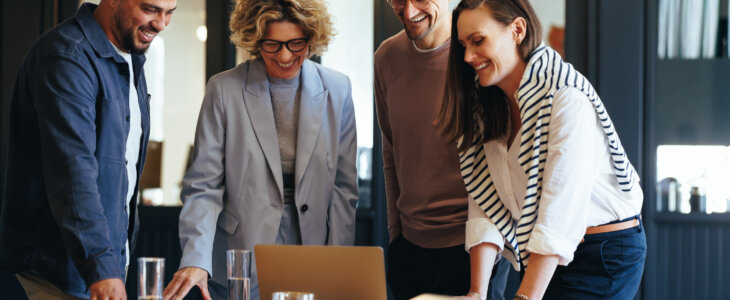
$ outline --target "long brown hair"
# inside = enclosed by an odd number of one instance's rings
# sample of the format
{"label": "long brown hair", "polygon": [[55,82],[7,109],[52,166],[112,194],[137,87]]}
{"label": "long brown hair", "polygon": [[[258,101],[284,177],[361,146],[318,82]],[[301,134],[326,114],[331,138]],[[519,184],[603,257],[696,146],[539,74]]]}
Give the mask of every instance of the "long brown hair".
{"label": "long brown hair", "polygon": [[[457,22],[461,12],[484,5],[491,11],[493,19],[506,26],[512,23],[518,17],[524,18],[526,22],[526,32],[524,38],[518,47],[520,56],[525,62],[529,61],[531,53],[540,45],[542,37],[542,31],[540,23],[533,9],[528,0],[462,0],[453,11],[451,33],[452,39],[447,70],[447,77],[444,94],[444,99],[437,121],[440,131],[448,143],[456,143],[461,136],[463,141],[459,145],[459,151],[466,151],[476,136],[476,142],[482,144],[507,134],[509,118],[509,112],[508,99],[502,90],[496,86],[480,87],[474,79],[476,74],[472,66],[464,62],[465,48],[455,40],[458,36]],[[475,126],[475,118],[483,126]]]}

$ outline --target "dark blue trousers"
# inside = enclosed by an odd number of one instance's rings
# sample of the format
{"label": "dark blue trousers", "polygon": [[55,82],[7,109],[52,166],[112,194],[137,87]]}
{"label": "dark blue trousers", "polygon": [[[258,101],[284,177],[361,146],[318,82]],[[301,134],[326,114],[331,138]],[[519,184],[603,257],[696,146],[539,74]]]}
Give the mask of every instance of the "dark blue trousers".
{"label": "dark blue trousers", "polygon": [[643,272],[646,255],[646,239],[641,219],[639,226],[623,230],[605,233],[586,235],[583,242],[579,245],[575,253],[574,260],[566,266],[558,266],[545,294],[544,299],[577,300],[604,299],[627,300],[634,299],[640,284]]}

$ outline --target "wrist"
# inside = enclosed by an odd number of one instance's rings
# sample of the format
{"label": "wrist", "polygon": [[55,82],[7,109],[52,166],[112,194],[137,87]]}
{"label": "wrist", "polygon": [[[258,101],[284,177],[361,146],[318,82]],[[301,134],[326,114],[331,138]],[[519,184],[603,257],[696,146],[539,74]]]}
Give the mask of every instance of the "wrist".
{"label": "wrist", "polygon": [[474,291],[470,291],[467,295],[467,296],[472,297],[476,297],[478,299],[482,300],[486,300],[486,297],[482,297],[478,292]]}

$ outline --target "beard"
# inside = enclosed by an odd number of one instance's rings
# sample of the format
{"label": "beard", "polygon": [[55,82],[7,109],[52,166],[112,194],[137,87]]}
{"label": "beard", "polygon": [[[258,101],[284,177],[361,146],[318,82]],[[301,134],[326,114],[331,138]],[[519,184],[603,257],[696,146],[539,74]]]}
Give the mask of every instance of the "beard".
{"label": "beard", "polygon": [[417,35],[406,27],[405,26],[405,30],[406,34],[410,40],[417,41],[422,39],[426,37],[431,32],[433,28],[431,27],[429,27],[425,30],[419,35]]}
{"label": "beard", "polygon": [[[424,38],[430,34],[436,26],[438,24],[431,24],[429,23],[427,27],[419,34],[415,29],[410,28],[406,25],[407,21],[406,17],[404,16],[404,12],[401,12],[398,16],[404,28],[406,34],[409,39],[414,41],[418,41]],[[422,22],[431,22],[431,16],[427,16]]]}
{"label": "beard", "polygon": [[[117,12],[114,17],[115,21],[115,25],[117,29],[121,36],[121,41],[123,49],[134,55],[142,55],[146,52],[150,45],[150,43],[145,43],[140,47],[135,46],[135,29],[125,28],[122,22],[122,18],[121,13]],[[151,31],[156,31],[151,28],[147,28]],[[141,26],[140,29],[144,29]]]}

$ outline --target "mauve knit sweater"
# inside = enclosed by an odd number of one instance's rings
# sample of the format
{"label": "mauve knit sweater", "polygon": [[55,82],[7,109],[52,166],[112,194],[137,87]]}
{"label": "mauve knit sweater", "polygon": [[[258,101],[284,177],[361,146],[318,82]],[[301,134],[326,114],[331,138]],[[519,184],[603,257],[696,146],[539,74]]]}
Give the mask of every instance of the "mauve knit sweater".
{"label": "mauve knit sweater", "polygon": [[458,152],[455,144],[446,144],[434,123],[442,104],[450,40],[434,50],[422,52],[415,48],[412,41],[402,31],[381,44],[375,55],[375,87],[378,122],[383,134],[383,157],[388,215],[388,231],[392,240],[400,234],[409,241],[423,248],[442,248],[465,244],[465,223],[467,219],[467,193],[460,173]]}

